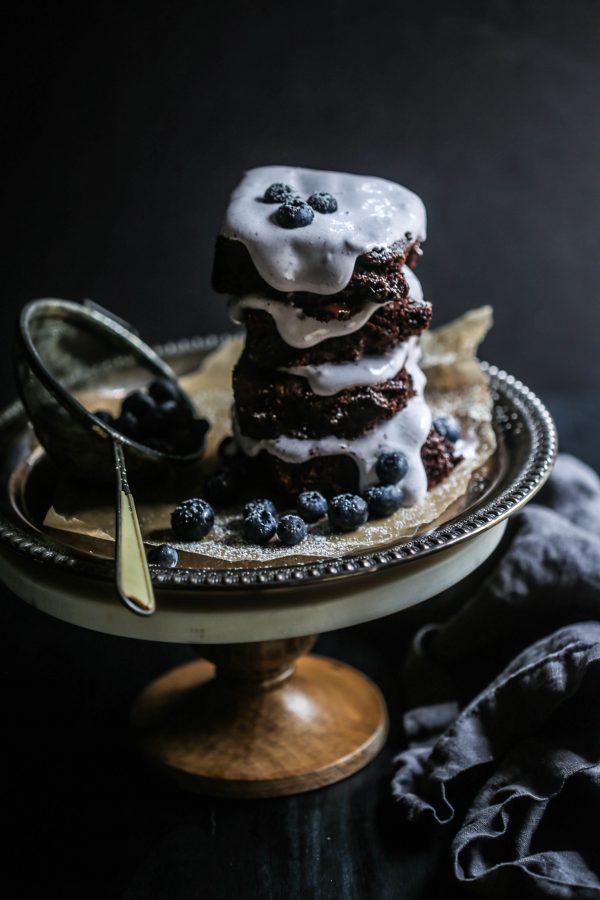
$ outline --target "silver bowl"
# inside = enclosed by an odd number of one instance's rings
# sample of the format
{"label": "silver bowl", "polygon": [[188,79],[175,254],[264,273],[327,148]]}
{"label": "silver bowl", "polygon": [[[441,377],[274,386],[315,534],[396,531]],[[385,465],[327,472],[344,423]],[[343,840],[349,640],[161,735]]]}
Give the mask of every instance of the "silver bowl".
{"label": "silver bowl", "polygon": [[39,440],[51,457],[71,475],[88,481],[114,483],[113,440],[117,440],[123,449],[129,479],[133,484],[158,477],[164,472],[196,463],[202,455],[201,441],[197,451],[188,455],[165,453],[132,440],[97,418],[79,402],[73,392],[94,383],[126,361],[135,366],[139,379],[138,386],[155,378],[167,379],[173,384],[183,403],[193,412],[190,401],[179,387],[173,370],[155,351],[142,341],[130,325],[88,300],[82,304],[50,298],[27,303],[20,314],[14,350],[16,377],[20,395]]}

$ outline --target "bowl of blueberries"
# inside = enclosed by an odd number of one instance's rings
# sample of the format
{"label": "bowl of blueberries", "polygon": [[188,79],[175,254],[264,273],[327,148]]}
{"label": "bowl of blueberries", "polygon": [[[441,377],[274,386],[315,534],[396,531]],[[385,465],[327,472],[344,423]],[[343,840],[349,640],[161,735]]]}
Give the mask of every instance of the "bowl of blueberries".
{"label": "bowl of blueberries", "polygon": [[[116,440],[123,449],[129,478],[140,483],[159,477],[169,470],[191,465],[202,457],[208,422],[197,415],[192,403],[181,388],[174,372],[139,336],[131,326],[95,304],[46,299],[31,302],[23,309],[18,324],[14,355],[19,392],[39,441],[52,459],[72,477],[95,483],[110,483],[114,477],[112,443]],[[87,409],[78,398],[78,393],[95,384],[120,367],[135,368],[140,386],[125,396],[116,414],[104,409]]]}

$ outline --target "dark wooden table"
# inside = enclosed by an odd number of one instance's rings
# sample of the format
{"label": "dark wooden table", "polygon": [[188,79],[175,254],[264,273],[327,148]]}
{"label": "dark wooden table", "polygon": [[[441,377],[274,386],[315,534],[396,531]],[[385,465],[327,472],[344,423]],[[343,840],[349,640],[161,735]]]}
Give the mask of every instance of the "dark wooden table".
{"label": "dark wooden table", "polygon": [[[4,590],[0,598],[0,631],[5,672],[0,684],[4,717],[3,817],[10,838],[4,840],[2,880],[5,896],[29,898],[57,890],[61,897],[178,900],[279,900],[366,900],[450,896],[450,878],[445,869],[446,841],[403,826],[389,794],[393,755],[401,746],[399,719],[401,700],[400,670],[403,649],[418,623],[439,614],[441,601],[435,601],[380,622],[323,636],[315,649],[358,666],[383,688],[390,710],[392,728],[386,748],[368,768],[343,783],[295,798],[264,801],[221,801],[182,793],[144,768],[129,735],[128,714],[134,697],[148,681],[173,666],[195,656],[193,647],[144,643],[87,632],[36,612]],[[597,406],[595,398],[554,395],[547,398],[557,419],[563,447],[600,468],[600,428],[591,413]],[[455,601],[457,593],[442,600],[447,605]]]}

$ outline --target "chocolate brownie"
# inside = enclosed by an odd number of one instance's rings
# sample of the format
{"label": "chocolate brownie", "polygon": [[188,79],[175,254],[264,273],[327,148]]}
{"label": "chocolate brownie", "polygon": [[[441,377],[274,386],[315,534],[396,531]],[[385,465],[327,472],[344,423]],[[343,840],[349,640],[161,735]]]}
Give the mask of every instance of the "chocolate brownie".
{"label": "chocolate brownie", "polygon": [[456,454],[454,445],[446,437],[442,437],[433,428],[421,450],[421,455],[427,475],[429,488],[433,487],[447,477],[463,457]]}
{"label": "chocolate brownie", "polygon": [[[336,303],[348,306],[361,304],[367,301],[384,302],[404,299],[408,294],[408,286],[401,269],[405,264],[414,267],[419,254],[419,245],[408,237],[396,242],[388,248],[378,248],[358,257],[350,281],[342,291],[331,295],[323,295],[305,292],[294,292],[292,296],[295,304],[313,316],[329,304]],[[254,293],[270,298],[289,299],[290,295],[274,289],[260,276],[253,263],[249,252],[245,245],[239,241],[219,235],[216,242],[212,278],[212,284],[215,292],[239,296]]]}
{"label": "chocolate brownie", "polygon": [[[350,457],[342,455],[321,456],[312,458],[302,464],[290,464],[262,450],[251,464],[255,467],[257,476],[269,484],[275,485],[282,496],[288,500],[294,499],[301,492],[307,490],[317,490],[329,498],[337,494],[346,492],[359,493],[358,468]],[[441,437],[432,429],[429,434],[421,452],[428,481],[428,488],[432,488],[446,477],[463,458],[455,455],[453,445],[446,439]]]}
{"label": "chocolate brownie", "polygon": [[[426,213],[422,201],[405,187],[377,177],[271,165],[248,170],[233,193],[216,246],[212,278],[214,290],[232,296],[231,317],[246,324],[245,350],[233,373],[235,423],[248,463],[267,484],[290,496],[312,488],[327,495],[358,490],[361,470],[373,481],[375,459],[382,450],[402,453],[411,461],[404,478],[406,502],[421,503],[427,490],[447,476],[459,460],[451,443],[433,431],[426,433],[430,421],[419,367],[418,336],[429,326],[432,311],[413,272],[426,236]],[[264,440],[274,450],[282,438],[292,439],[295,463],[284,462],[264,449],[252,457],[256,441]],[[369,381],[376,370],[381,383],[352,385],[338,391],[343,380]],[[412,397],[414,402],[392,427],[390,423]],[[338,390],[331,395],[316,394],[316,390]],[[327,339],[306,347],[321,336]]]}
{"label": "chocolate brownie", "polygon": [[299,438],[316,438],[331,435],[347,438],[357,437],[398,413],[414,394],[411,378],[404,368],[392,378],[380,384],[353,387],[328,396],[314,395],[306,378],[255,366],[245,352],[234,369],[233,384],[237,422],[242,434],[255,439],[274,438],[283,435]]}
{"label": "chocolate brownie", "polygon": [[271,315],[263,310],[245,309],[244,320],[246,327],[246,348],[250,359],[258,366],[287,367],[321,364],[327,362],[343,362],[356,360],[366,355],[382,355],[399,343],[414,335],[418,335],[429,326],[433,309],[430,304],[406,298],[385,304],[376,309],[366,324],[355,332],[326,340],[312,347],[299,349],[289,345],[281,338]]}

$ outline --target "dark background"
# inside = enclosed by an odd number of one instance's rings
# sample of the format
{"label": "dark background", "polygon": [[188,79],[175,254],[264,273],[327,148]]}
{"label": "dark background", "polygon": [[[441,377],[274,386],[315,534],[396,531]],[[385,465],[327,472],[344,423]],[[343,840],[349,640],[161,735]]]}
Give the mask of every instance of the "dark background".
{"label": "dark background", "polygon": [[[3,266],[1,327],[6,348],[19,306],[36,296],[89,297],[136,323],[151,342],[228,328],[224,301],[209,289],[212,249],[229,193],[245,168],[272,162],[377,174],[404,183],[423,197],[429,216],[429,236],[419,273],[439,323],[477,304],[493,303],[497,322],[483,354],[540,392],[599,389],[600,275],[600,10],[594,1],[532,2],[360,3],[356,2],[224,3],[173,2],[162,4],[20,5],[8,37],[11,50],[4,135],[10,154],[2,177],[9,196],[3,212],[11,234]],[[3,390],[10,396],[10,365],[5,359],[1,370]]]}
{"label": "dark background", "polygon": [[[419,274],[440,323],[480,303],[493,303],[497,322],[482,354],[524,380],[548,402],[556,417],[563,447],[600,466],[597,392],[600,385],[600,252],[600,4],[592,2],[354,3],[149,3],[20,5],[4,15],[5,34],[3,216],[9,234],[2,253],[0,399],[14,397],[9,348],[17,311],[25,301],[39,296],[90,297],[136,323],[153,342],[228,328],[223,299],[210,293],[212,244],[229,194],[243,169],[265,163],[287,163],[381,175],[404,183],[422,196],[429,211],[429,236]],[[390,799],[391,757],[398,748],[398,670],[403,642],[416,622],[407,617],[322,638],[318,650],[357,664],[385,689],[392,717],[392,736],[386,751],[362,773],[334,787],[302,797],[247,805],[201,800],[149,779],[129,741],[128,711],[134,696],[152,678],[192,656],[191,648],[129,641],[90,633],[49,619],[4,592],[0,606],[0,651],[8,674],[0,682],[9,760],[4,770],[3,815],[12,835],[0,874],[6,895],[28,898],[55,888],[63,896],[232,900],[354,900],[423,897],[445,848],[400,827]],[[442,863],[440,887],[431,886],[431,897],[450,896],[450,878]]]}

